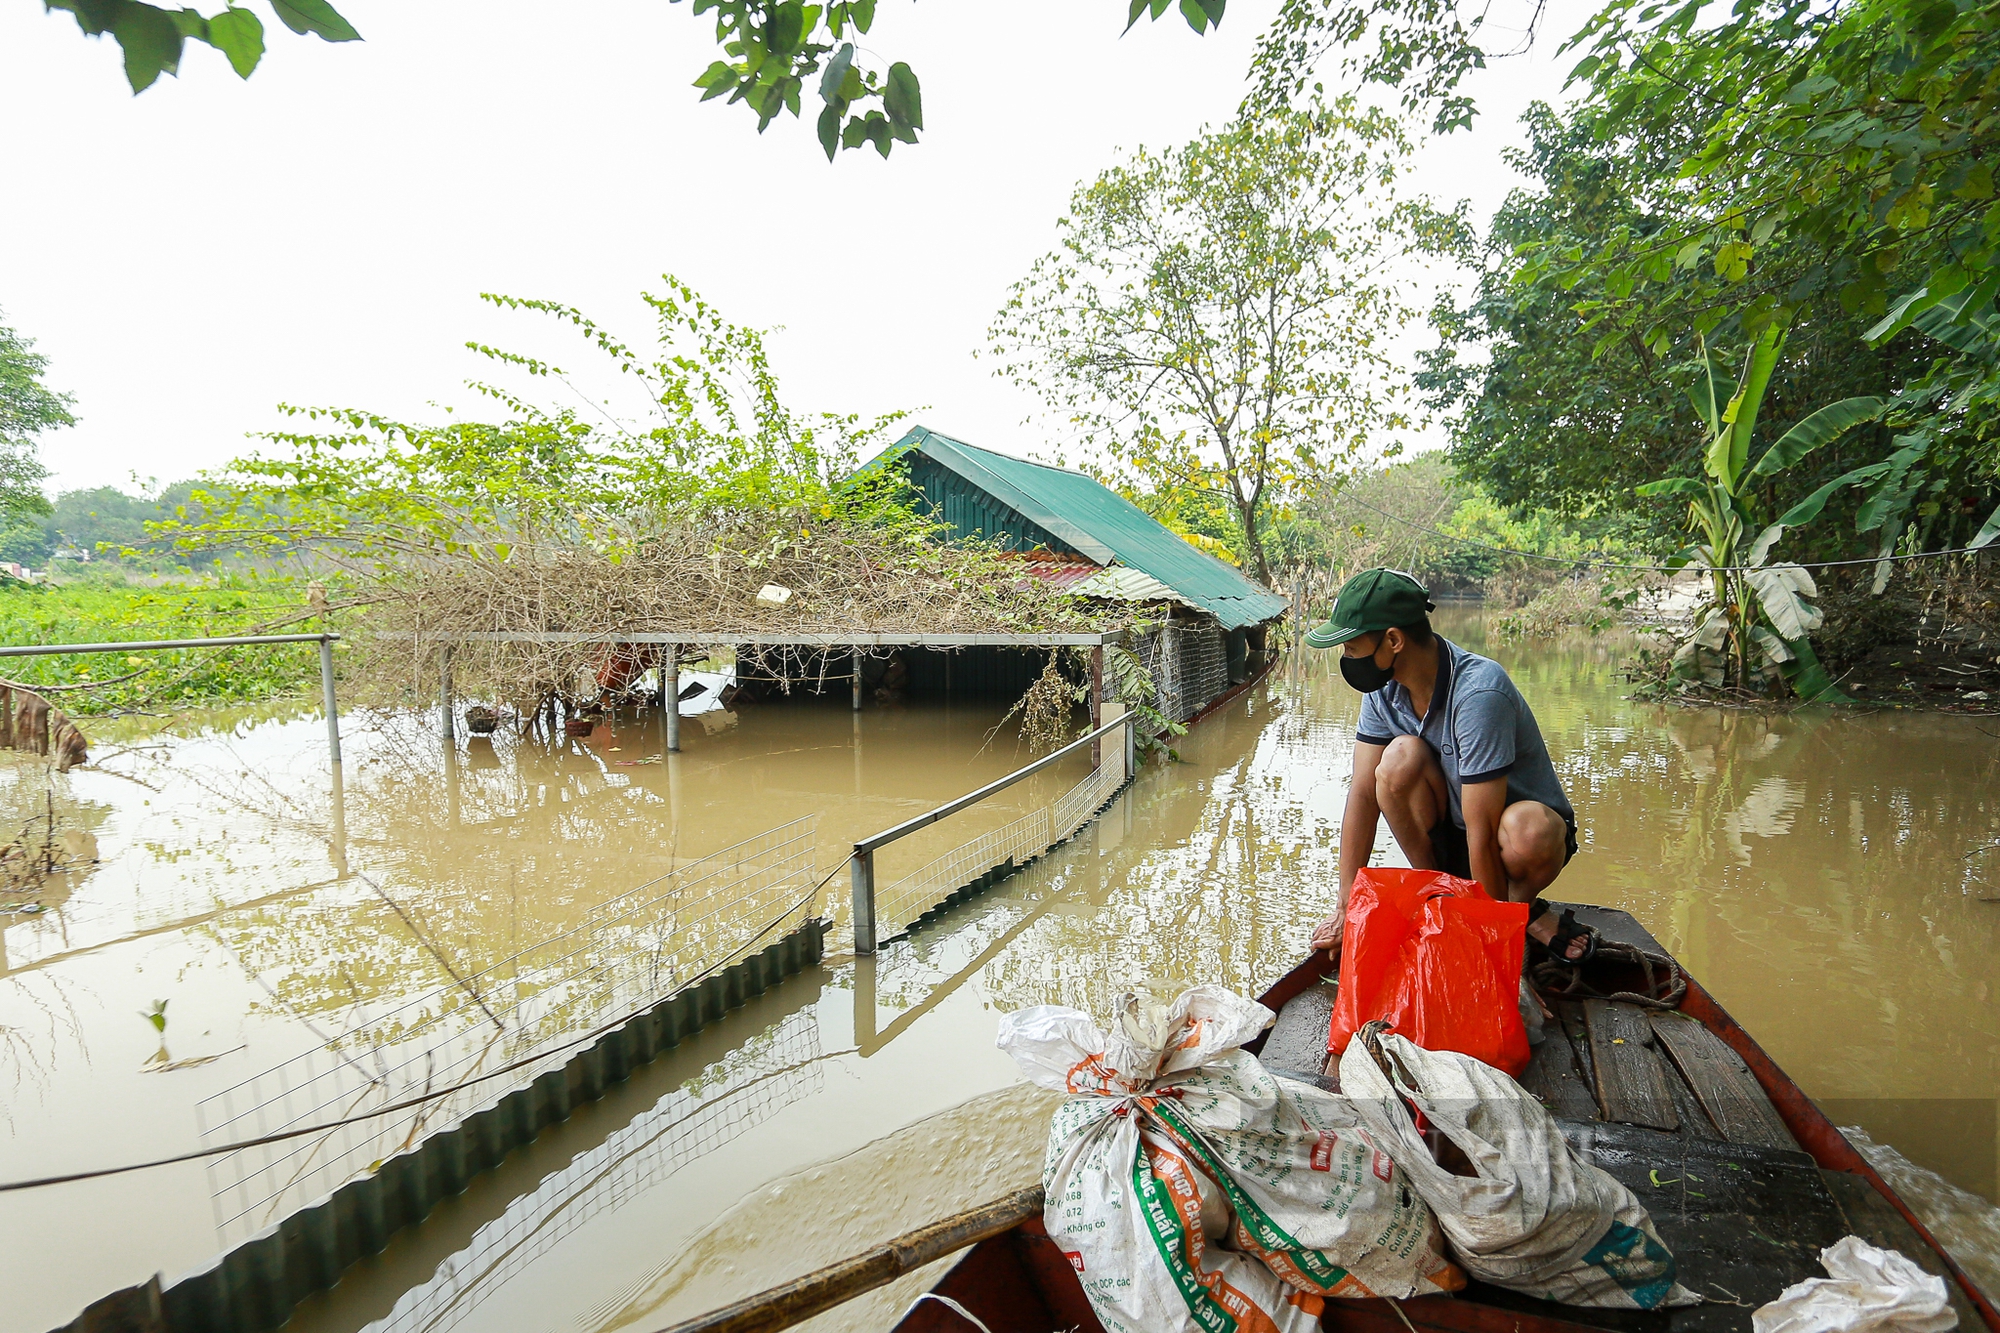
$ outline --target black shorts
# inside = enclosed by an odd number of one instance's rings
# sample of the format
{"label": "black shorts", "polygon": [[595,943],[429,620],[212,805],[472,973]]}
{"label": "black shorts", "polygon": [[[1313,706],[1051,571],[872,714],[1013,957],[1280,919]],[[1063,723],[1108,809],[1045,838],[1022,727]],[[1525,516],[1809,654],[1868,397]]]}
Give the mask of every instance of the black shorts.
{"label": "black shorts", "polygon": [[[1446,873],[1468,879],[1474,878],[1470,868],[1468,839],[1465,829],[1457,825],[1447,814],[1429,833],[1432,854],[1438,868]],[[1573,819],[1566,819],[1566,843],[1565,866],[1578,850],[1576,825]]]}

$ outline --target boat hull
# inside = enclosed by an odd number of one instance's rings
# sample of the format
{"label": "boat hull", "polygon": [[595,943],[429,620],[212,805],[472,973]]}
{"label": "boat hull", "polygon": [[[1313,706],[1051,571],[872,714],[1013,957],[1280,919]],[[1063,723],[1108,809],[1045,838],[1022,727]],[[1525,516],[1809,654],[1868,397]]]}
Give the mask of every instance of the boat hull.
{"label": "boat hull", "polygon": [[[1472,1333],[1570,1333],[1574,1331],[1693,1333],[1751,1328],[1750,1310],[1799,1277],[1817,1274],[1818,1247],[1851,1232],[1903,1252],[1946,1279],[1963,1328],[2000,1333],[2000,1314],[1936,1241],[1918,1217],[1748,1033],[1698,981],[1690,976],[1679,1009],[1740,1059],[1784,1127],[1760,1145],[1714,1138],[1669,1138],[1657,1128],[1611,1121],[1561,1121],[1573,1145],[1634,1188],[1667,1235],[1657,1184],[1707,1172],[1738,1187],[1691,1212],[1684,1196],[1668,1241],[1708,1277],[1704,1305],[1660,1312],[1565,1307],[1474,1284],[1458,1296],[1330,1301],[1321,1326],[1360,1333],[1410,1333],[1411,1328]],[[994,1333],[1097,1333],[1101,1328],[1075,1275],[1036,1217],[971,1249],[933,1289],[977,1316]],[[1330,980],[1326,956],[1313,954],[1259,997],[1277,1013]],[[1663,956],[1667,953],[1627,912],[1577,905],[1578,916],[1611,939]],[[964,1333],[963,1317],[941,1302],[922,1301],[897,1324],[895,1333]],[[1636,968],[1630,977],[1610,976],[1611,985],[1638,986]],[[1722,1275],[1749,1291],[1723,1295]]]}

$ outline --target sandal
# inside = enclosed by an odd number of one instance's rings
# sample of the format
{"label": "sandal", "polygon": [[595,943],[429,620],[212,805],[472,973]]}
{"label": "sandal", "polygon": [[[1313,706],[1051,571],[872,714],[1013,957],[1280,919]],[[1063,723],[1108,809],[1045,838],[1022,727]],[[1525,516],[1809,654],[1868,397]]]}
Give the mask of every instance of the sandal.
{"label": "sandal", "polygon": [[[1530,936],[1530,944],[1543,950],[1550,960],[1571,967],[1579,967],[1591,960],[1596,951],[1599,940],[1598,932],[1594,928],[1577,923],[1573,909],[1566,908],[1560,914],[1555,932],[1548,943],[1544,946]],[[1529,922],[1537,921],[1555,910],[1538,897],[1530,906]],[[1581,938],[1585,944],[1583,952],[1575,957],[1569,956],[1569,944]]]}

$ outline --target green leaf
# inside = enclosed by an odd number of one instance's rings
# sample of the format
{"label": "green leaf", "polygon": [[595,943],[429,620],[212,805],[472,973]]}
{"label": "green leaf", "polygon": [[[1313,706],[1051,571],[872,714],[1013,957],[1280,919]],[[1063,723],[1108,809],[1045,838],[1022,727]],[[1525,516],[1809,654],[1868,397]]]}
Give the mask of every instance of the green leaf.
{"label": "green leaf", "polygon": [[890,66],[883,93],[884,109],[895,127],[912,131],[923,129],[921,94],[918,79],[907,63],[898,62]]}
{"label": "green leaf", "polygon": [[362,36],[325,0],[271,0],[272,6],[282,22],[295,33],[303,35],[313,33],[330,42],[360,41]]}
{"label": "green leaf", "polygon": [[1863,340],[1871,344],[1886,340],[1910,325],[1916,316],[1937,303],[1948,293],[1940,292],[1934,295],[1929,284],[1905,295],[1892,304],[1883,318],[1862,334]]}
{"label": "green leaf", "polygon": [[1852,703],[1852,699],[1839,690],[1818,659],[1808,640],[1802,638],[1787,644],[1793,655],[1793,659],[1780,665],[1780,670],[1795,693],[1804,702],[1825,704]]}
{"label": "green leaf", "polygon": [[1890,463],[1881,462],[1853,470],[1819,488],[1790,508],[1776,520],[1777,525],[1785,527],[1801,526],[1817,518],[1832,495],[1844,487],[1871,480],[1887,471]]}
{"label": "green leaf", "polygon": [[1753,542],[1747,555],[1746,562],[1751,565],[1759,565],[1763,564],[1773,546],[1781,539],[1786,529],[1783,523],[1773,523],[1764,529]]}
{"label": "green leaf", "polygon": [[1212,28],[1219,26],[1227,0],[1180,0],[1179,8],[1183,17],[1197,34],[1201,34]]}
{"label": "green leaf", "polygon": [[1674,478],[1645,483],[1635,488],[1635,495],[1646,498],[1677,497],[1694,497],[1706,494],[1706,486],[1698,480],[1691,478]]}
{"label": "green leaf", "polygon": [[865,34],[871,29],[876,5],[876,0],[853,0],[847,9],[857,31]]}
{"label": "green leaf", "polygon": [[223,52],[238,76],[247,79],[257,66],[265,50],[263,25],[254,12],[244,8],[228,8],[208,22],[207,42]]}
{"label": "green leaf", "polygon": [[766,42],[773,53],[782,56],[794,55],[803,44],[805,29],[804,7],[800,0],[786,0],[772,11],[766,29]]}
{"label": "green leaf", "polygon": [[1980,549],[2000,538],[2000,508],[1996,508],[1969,544],[1971,549]]}
{"label": "green leaf", "polygon": [[1943,299],[1914,317],[1910,322],[1924,334],[1960,352],[1971,352],[1993,339],[1994,334],[1989,307],[1996,294],[2000,294],[2000,271],[1990,274],[1974,288]]}
{"label": "green leaf", "polygon": [[1701,372],[1690,389],[1690,396],[1703,423],[1712,436],[1721,433],[1723,407],[1735,395],[1736,386],[1718,353],[1704,346]]}
{"label": "green leaf", "polygon": [[719,60],[711,63],[707,70],[693,82],[695,86],[706,90],[701,101],[706,101],[733,91],[737,83],[737,72],[733,67]]}
{"label": "green leaf", "polygon": [[[837,121],[839,112],[845,111],[842,88],[853,61],[856,50],[852,42],[843,44],[827,64],[820,80],[820,94],[824,102],[835,108]],[[827,139],[822,126],[822,143]]]}
{"label": "green leaf", "polygon": [[1877,419],[1885,407],[1883,400],[1870,396],[1858,396],[1841,400],[1817,410],[1797,424],[1766,451],[1751,470],[1752,477],[1772,477],[1782,472],[1803,457],[1860,424]]}
{"label": "green leaf", "polygon": [[829,104],[822,109],[817,124],[817,132],[820,143],[826,153],[829,163],[834,160],[840,147],[841,111],[837,104]]}
{"label": "green leaf", "polygon": [[190,8],[183,8],[178,10],[168,11],[184,39],[209,41],[209,22],[198,11]]}
{"label": "green leaf", "polygon": [[153,6],[132,0],[121,0],[110,30],[121,49],[127,78],[135,94],[152,85],[162,73],[176,73],[184,41],[181,29],[174,16]]}
{"label": "green leaf", "polygon": [[1766,660],[1775,666],[1794,660],[1796,655],[1780,636],[1767,627],[1759,625],[1751,627],[1751,637],[1763,653]]}
{"label": "green leaf", "polygon": [[1787,338],[1782,328],[1772,325],[1759,334],[1750,351],[1745,382],[1732,402],[1735,417],[1731,426],[1726,488],[1734,493],[1747,465],[1756,421],[1769,382]]}

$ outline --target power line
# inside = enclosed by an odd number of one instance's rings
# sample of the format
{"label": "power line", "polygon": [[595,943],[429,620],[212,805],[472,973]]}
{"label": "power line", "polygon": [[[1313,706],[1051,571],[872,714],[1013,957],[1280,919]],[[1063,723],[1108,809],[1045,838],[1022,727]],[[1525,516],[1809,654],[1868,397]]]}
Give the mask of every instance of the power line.
{"label": "power line", "polygon": [[[1489,544],[1410,520],[1351,495],[1341,495],[1335,501],[1353,503],[1418,531],[1487,551],[1572,567],[1667,573],[1680,573],[1692,568],[1698,573],[1730,573],[1772,568],[1777,565],[1683,566],[1625,563],[1548,555]],[[1919,560],[1978,553],[1989,548],[1983,545],[1934,551],[1815,562],[1782,561],[1777,564],[1812,569],[1875,564],[1886,561]]]}

